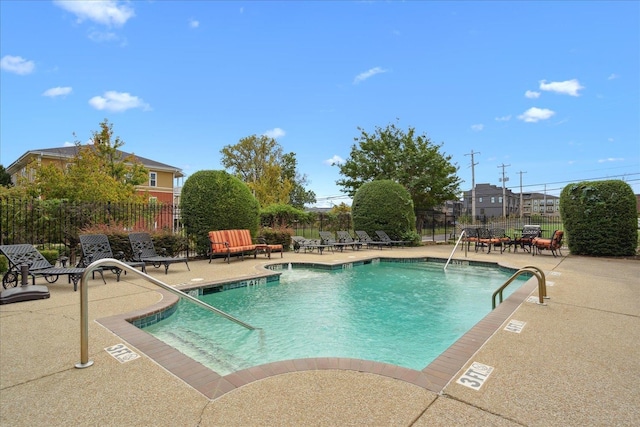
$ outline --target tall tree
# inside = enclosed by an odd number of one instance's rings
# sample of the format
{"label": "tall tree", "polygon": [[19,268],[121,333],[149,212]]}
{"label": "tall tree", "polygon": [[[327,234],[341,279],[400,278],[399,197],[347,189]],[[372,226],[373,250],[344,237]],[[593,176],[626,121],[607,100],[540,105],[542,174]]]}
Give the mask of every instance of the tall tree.
{"label": "tall tree", "polygon": [[264,136],[253,135],[242,139],[237,144],[225,146],[221,150],[223,166],[247,184],[263,208],[272,204],[291,204],[295,206],[304,205],[311,197],[315,202],[315,194],[304,189],[306,182],[306,177],[299,174],[296,168],[297,164],[294,153],[283,154],[282,148],[275,139]]}
{"label": "tall tree", "polygon": [[291,152],[283,155],[282,159],[283,163],[283,176],[291,181],[293,186],[290,193],[290,203],[294,208],[303,209],[306,204],[312,204],[316,202],[316,196],[314,192],[305,188],[308,183],[308,180],[306,174],[300,174],[297,169],[297,161],[295,153]]}
{"label": "tall tree", "polygon": [[358,143],[352,146],[350,156],[343,164],[338,165],[341,175],[345,176],[336,183],[343,187],[342,191],[353,197],[360,186],[373,180],[390,179],[404,186],[410,192],[416,212],[433,208],[448,200],[457,199],[461,180],[456,174],[458,167],[451,162],[451,157],[440,152],[442,144],[436,145],[425,134],[417,135],[415,129],[411,127],[405,132],[391,124],[384,128],[377,127],[372,134],[360,128],[361,135],[353,139]]}
{"label": "tall tree", "polygon": [[76,140],[76,154],[71,158],[63,161],[45,164],[34,162],[29,166],[35,171],[35,180],[31,182],[23,182],[30,194],[47,199],[65,199],[73,201],[107,201],[116,202],[121,201],[142,200],[143,196],[137,195],[135,186],[142,184],[148,179],[148,170],[133,156],[123,157],[120,149],[125,143],[118,137],[113,138],[113,126],[105,119],[100,125],[100,131],[92,133],[91,144],[83,145]]}
{"label": "tall tree", "polygon": [[5,187],[10,187],[12,186],[12,182],[10,174],[8,173],[3,165],[0,165],[0,186]]}

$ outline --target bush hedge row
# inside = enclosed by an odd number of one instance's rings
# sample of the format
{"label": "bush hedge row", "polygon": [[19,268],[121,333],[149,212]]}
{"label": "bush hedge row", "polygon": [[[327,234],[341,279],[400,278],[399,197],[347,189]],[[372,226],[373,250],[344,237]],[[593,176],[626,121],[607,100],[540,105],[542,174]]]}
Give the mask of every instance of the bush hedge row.
{"label": "bush hedge row", "polygon": [[568,247],[572,254],[598,256],[630,256],[635,255],[638,240],[636,198],[631,187],[623,181],[619,180],[584,182],[569,184],[563,190],[560,197],[560,210],[563,220],[568,242]]}

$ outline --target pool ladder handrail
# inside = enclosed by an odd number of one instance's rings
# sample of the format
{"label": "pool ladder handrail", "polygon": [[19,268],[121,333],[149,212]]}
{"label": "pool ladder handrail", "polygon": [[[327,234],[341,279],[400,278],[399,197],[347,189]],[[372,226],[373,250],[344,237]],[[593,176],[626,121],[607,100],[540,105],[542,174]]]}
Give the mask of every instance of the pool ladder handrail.
{"label": "pool ladder handrail", "polygon": [[546,277],[543,271],[537,267],[529,265],[521,268],[517,271],[499,288],[492,294],[492,309],[496,309],[496,296],[499,295],[499,302],[503,303],[503,290],[519,276],[522,274],[527,273],[534,275],[538,281],[538,296],[540,305],[546,305],[543,299],[549,299],[546,292]]}
{"label": "pool ladder handrail", "polygon": [[[446,272],[447,267],[451,260],[460,242],[465,234],[465,230],[463,229],[448,259],[446,263],[445,264],[444,269]],[[465,258],[467,255],[467,248],[465,245]]]}
{"label": "pool ladder handrail", "polygon": [[258,329],[236,318],[231,315],[208,304],[180,290],[174,288],[155,278],[132,267],[127,264],[115,259],[109,258],[104,258],[93,262],[86,268],[82,275],[79,286],[80,290],[80,300],[81,318],[80,322],[81,336],[81,362],[75,365],[76,368],[85,368],[92,365],[93,361],[89,360],[88,351],[88,290],[87,283],[90,274],[99,267],[103,265],[116,266],[121,269],[132,273],[141,277],[147,281],[160,287],[165,290],[191,302],[216,314],[226,318],[250,330]]}

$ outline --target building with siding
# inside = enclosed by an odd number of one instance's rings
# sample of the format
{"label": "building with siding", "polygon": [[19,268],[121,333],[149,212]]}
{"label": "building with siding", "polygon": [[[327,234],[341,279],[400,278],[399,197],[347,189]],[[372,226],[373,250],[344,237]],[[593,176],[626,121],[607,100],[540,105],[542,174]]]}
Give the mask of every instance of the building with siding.
{"label": "building with siding", "polygon": [[[503,188],[489,184],[477,184],[475,189],[476,205],[476,218],[503,217],[503,199],[504,201],[504,210],[507,217],[514,216],[520,216],[520,193],[515,193],[508,189],[505,189],[503,197]],[[541,193],[522,193],[522,214],[524,217],[537,216],[560,216],[559,203],[559,197]],[[462,214],[472,216],[472,190],[464,191]]]}
{"label": "building with siding", "polygon": [[[133,154],[118,150],[118,154],[122,159],[132,156],[149,170],[149,178],[146,184],[136,187],[140,192],[148,194],[149,200],[170,204],[176,204],[179,200],[180,188],[179,184],[184,177],[182,169]],[[30,179],[34,179],[33,171],[28,169],[28,165],[35,160],[41,164],[58,163],[63,167],[68,160],[76,156],[79,147],[74,146],[32,150],[26,152],[5,169],[10,176],[15,186],[21,176]]]}

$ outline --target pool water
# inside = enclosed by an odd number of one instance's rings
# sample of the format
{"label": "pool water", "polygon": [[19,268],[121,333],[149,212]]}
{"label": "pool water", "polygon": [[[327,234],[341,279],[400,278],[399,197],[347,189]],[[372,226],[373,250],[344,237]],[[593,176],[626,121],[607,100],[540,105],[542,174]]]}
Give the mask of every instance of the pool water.
{"label": "pool water", "polygon": [[[261,364],[284,360],[314,357],[339,357],[371,360],[421,370],[491,311],[491,296],[512,274],[496,267],[450,265],[445,273],[443,264],[430,262],[409,263],[377,262],[346,269],[329,271],[310,268],[283,269],[280,280],[262,285],[238,288],[200,296],[203,301],[261,330],[251,331],[186,301],[181,301],[177,311],[167,319],[145,328],[151,334],[222,375]],[[515,284],[505,289],[505,299],[519,286]]]}

